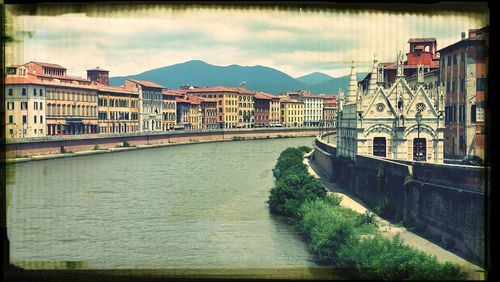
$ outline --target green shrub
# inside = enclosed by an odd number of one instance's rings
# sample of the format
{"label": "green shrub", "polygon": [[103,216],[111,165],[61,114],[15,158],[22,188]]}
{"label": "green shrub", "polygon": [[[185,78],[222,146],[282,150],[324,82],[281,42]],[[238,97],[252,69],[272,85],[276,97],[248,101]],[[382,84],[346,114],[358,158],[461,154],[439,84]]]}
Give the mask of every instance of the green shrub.
{"label": "green shrub", "polygon": [[94,149],[95,150],[99,150],[100,148],[101,147],[97,144],[95,144]]}
{"label": "green shrub", "polygon": [[308,153],[313,150],[312,149],[312,148],[307,146],[301,146],[297,148],[298,150],[304,153]]}
{"label": "green shrub", "polygon": [[64,146],[61,145],[60,148],[60,152],[64,154],[64,153],[68,153],[67,152]]}
{"label": "green shrub", "polygon": [[340,248],[337,259],[337,265],[341,267],[354,268],[359,274],[361,279],[366,279],[409,280],[448,280],[465,279],[466,275],[459,268],[448,263],[443,264],[436,261],[436,257],[428,255],[405,244],[399,235],[394,236],[392,240],[384,238],[378,234],[370,238],[357,238],[353,237],[345,244]]}
{"label": "green shrub", "polygon": [[279,180],[275,186],[271,190],[268,202],[271,212],[275,214],[282,215],[294,218],[298,217],[299,208],[303,202],[314,200],[317,198],[324,198],[326,195],[326,190],[321,182],[310,175],[304,174],[300,174],[296,175],[292,174],[287,174]]}
{"label": "green shrub", "polygon": [[122,147],[130,147],[130,144],[126,141],[124,141]]}
{"label": "green shrub", "polygon": [[369,211],[365,211],[365,213],[358,215],[359,223],[360,225],[367,224],[377,227],[378,225],[375,218],[375,214],[374,214]]}
{"label": "green shrub", "polygon": [[240,141],[244,140],[244,137],[237,136],[233,136],[232,139],[234,141]]}

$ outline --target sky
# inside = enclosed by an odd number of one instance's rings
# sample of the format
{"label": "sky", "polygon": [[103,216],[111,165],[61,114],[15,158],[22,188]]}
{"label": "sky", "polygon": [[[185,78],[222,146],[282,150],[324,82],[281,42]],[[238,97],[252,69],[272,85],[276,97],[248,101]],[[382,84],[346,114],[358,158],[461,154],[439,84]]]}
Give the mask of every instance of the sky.
{"label": "sky", "polygon": [[183,9],[174,9],[167,5],[156,5],[135,10],[117,11],[109,9],[84,13],[70,13],[54,16],[10,14],[7,6],[7,16],[12,15],[7,29],[15,40],[7,46],[6,64],[21,64],[32,60],[60,64],[68,69],[67,74],[86,77],[85,70],[98,66],[110,71],[110,76],[116,76],[136,74],[152,69],[193,60],[202,60],[211,64],[223,66],[235,64],[245,66],[263,65],[277,69],[295,77],[315,72],[320,72],[336,77],[349,74],[351,61],[355,61],[357,71],[370,71],[374,56],[382,62],[395,61],[398,51],[408,52],[408,39],[416,37],[433,37],[437,39],[438,49],[459,41],[462,32],[488,25],[489,19],[488,14],[448,14],[432,15],[420,14],[334,10],[310,11],[298,7],[288,10],[270,9],[190,7]]}

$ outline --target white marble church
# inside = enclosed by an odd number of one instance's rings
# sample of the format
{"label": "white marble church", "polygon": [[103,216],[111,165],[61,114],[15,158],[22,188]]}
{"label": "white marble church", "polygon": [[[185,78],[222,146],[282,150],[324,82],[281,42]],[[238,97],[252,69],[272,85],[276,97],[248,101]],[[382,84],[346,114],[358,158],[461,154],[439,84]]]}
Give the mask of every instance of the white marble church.
{"label": "white marble church", "polygon": [[395,82],[388,88],[384,87],[382,66],[375,59],[368,86],[364,89],[357,82],[353,61],[348,92],[345,96],[343,92],[339,93],[339,109],[337,128],[337,154],[355,159],[356,154],[377,156],[392,159],[411,161],[424,161],[434,163],[443,163],[444,107],[444,93],[442,85],[436,88],[427,88],[424,82],[424,70],[422,66],[418,66],[417,83],[414,88],[410,87],[404,75],[403,53],[399,52],[397,59],[397,74]]}

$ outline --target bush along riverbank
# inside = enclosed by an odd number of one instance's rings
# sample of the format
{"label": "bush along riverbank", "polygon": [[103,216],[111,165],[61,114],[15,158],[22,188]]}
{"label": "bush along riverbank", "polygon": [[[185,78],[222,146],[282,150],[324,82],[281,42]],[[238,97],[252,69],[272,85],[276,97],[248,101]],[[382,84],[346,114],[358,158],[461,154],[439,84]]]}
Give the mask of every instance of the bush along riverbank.
{"label": "bush along riverbank", "polygon": [[457,267],[448,262],[444,263],[438,262],[435,257],[406,245],[402,239],[397,234],[391,239],[381,237],[372,213],[359,214],[349,209],[340,206],[341,198],[332,194],[328,194],[323,184],[308,173],[307,167],[303,162],[304,154],[312,150],[305,146],[297,148],[288,148],[280,154],[276,165],[273,171],[275,178],[275,186],[271,189],[268,202],[271,213],[284,216],[299,230],[319,264],[335,266],[341,268],[351,269],[356,277],[363,279],[379,279],[398,280],[402,279],[433,280],[458,280],[466,279],[466,274]]}

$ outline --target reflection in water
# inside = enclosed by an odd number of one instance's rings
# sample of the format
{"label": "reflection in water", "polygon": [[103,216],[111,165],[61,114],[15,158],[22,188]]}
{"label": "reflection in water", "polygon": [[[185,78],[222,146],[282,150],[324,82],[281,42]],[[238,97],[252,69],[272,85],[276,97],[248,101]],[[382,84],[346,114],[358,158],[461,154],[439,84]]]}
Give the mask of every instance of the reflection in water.
{"label": "reflection in water", "polygon": [[11,261],[26,265],[35,262],[79,262],[72,266],[104,269],[129,268],[306,268],[314,265],[304,243],[288,224],[270,216],[266,202],[269,190],[273,185],[272,169],[280,152],[290,146],[310,145],[313,138],[283,139],[216,143],[169,147],[17,164],[7,166],[8,200],[7,216]]}

